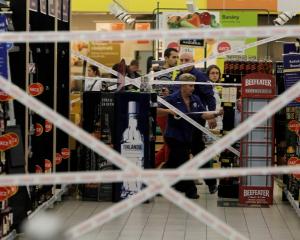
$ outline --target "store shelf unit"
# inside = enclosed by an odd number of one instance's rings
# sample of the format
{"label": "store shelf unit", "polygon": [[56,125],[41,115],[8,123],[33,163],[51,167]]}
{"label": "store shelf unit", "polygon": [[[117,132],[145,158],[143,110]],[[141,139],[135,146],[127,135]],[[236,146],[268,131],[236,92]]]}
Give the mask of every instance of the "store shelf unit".
{"label": "store shelf unit", "polygon": [[41,211],[45,210],[49,208],[52,208],[54,203],[60,201],[61,201],[62,195],[66,193],[68,189],[66,186],[63,186],[62,189],[56,189],[56,192],[49,200],[45,202],[41,205],[33,212],[28,216],[28,219],[32,219],[35,216]]}
{"label": "store shelf unit", "polygon": [[290,203],[291,205],[295,210],[298,216],[300,217],[300,206],[298,201],[294,200],[293,196],[292,195],[287,189],[285,186],[284,190],[283,190],[286,196],[286,197]]}
{"label": "store shelf unit", "polygon": [[4,0],[0,0],[0,8],[4,8],[9,7],[8,2]]}
{"label": "store shelf unit", "polygon": [[16,230],[13,230],[10,234],[3,238],[1,239],[4,240],[12,240],[16,239],[17,235]]}

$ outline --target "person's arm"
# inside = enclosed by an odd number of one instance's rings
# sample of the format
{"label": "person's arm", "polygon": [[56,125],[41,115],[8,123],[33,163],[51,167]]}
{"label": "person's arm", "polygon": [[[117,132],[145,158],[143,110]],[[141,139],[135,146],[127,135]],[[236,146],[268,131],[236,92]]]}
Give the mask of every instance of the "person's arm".
{"label": "person's arm", "polygon": [[176,113],[174,112],[170,109],[161,108],[157,108],[157,116],[160,117],[164,117],[170,115],[168,114],[176,116]]}
{"label": "person's arm", "polygon": [[224,114],[224,110],[222,109],[221,108],[218,112],[214,113],[204,113],[200,116],[204,119],[207,120],[215,119],[215,118]]}

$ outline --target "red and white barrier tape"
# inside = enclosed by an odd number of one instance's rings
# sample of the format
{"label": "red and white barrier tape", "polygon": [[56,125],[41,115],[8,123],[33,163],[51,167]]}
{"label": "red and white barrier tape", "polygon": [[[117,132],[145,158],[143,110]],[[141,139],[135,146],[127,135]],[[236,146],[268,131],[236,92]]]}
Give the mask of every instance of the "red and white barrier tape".
{"label": "red and white barrier tape", "polygon": [[[212,82],[201,82],[177,81],[168,81],[158,80],[154,80],[149,82],[150,85],[181,85],[186,84],[201,85],[220,86],[228,86],[239,87],[242,85],[238,83],[224,83],[220,82],[216,83]],[[116,83],[118,82],[118,80],[114,78],[110,78],[94,77],[77,76],[73,76],[72,79],[75,80],[88,80],[105,82]],[[131,80],[130,82],[125,82],[131,84]]]}
{"label": "red and white barrier tape", "polygon": [[256,175],[268,175],[293,174],[300,174],[300,166],[294,166],[272,167],[248,168],[218,169],[206,169],[182,171],[183,170],[144,170],[140,172],[133,172],[135,173],[120,171],[97,171],[64,173],[42,174],[18,174],[0,175],[0,186],[10,186],[8,185],[17,186],[41,185],[60,184],[75,184],[98,183],[107,183],[127,181],[140,181],[144,180],[148,181],[162,178],[171,179],[179,177],[183,180],[188,180],[202,178],[208,179],[213,178],[220,178]]}
{"label": "red and white barrier tape", "polygon": [[[47,106],[29,95],[18,87],[7,81],[2,77],[0,77],[0,88],[14,98],[46,119],[52,122],[59,128],[82,143],[87,146],[98,154],[104,157],[122,169],[128,172],[140,172],[143,170],[138,167],[104,144],[66,119],[55,112]],[[176,191],[170,188],[170,186],[164,178],[159,180],[150,180],[147,184],[149,185],[148,190],[142,191],[133,198],[128,200],[131,203],[136,198],[140,200],[142,195],[149,192],[150,197],[155,195],[156,193],[152,191],[153,186],[155,187],[164,183],[164,190],[168,190],[168,194],[172,193],[176,195]],[[72,239],[77,238],[88,232],[91,226],[95,227],[99,226],[100,221],[94,222],[88,229],[85,223],[93,221],[91,220],[86,221],[67,232],[68,236],[72,236]],[[237,236],[239,239],[246,240],[246,238],[228,225],[217,218],[214,223],[215,225],[222,226],[222,229],[228,229],[232,236]],[[134,204],[139,204],[144,201],[133,202],[132,205],[128,205],[128,210],[135,206]],[[209,225],[216,229],[221,235],[226,236],[222,230],[217,228],[213,225]],[[198,219],[205,224],[211,224],[210,222],[200,217]],[[210,213],[203,209],[202,210],[211,218],[215,218]],[[111,215],[111,218],[118,216],[115,212],[115,215]],[[85,225],[86,231],[81,230]],[[127,202],[127,200],[122,202],[122,204],[127,203]],[[170,198],[175,202],[177,200]],[[104,216],[101,212],[99,215]],[[97,215],[93,219],[97,219]],[[120,206],[117,204],[116,208]],[[144,179],[142,180],[146,183]]]}
{"label": "red and white barrier tape", "polygon": [[[219,153],[245,135],[254,128],[266,120],[280,109],[298,96],[300,92],[300,81],[290,88],[283,94],[272,101],[268,105],[241,124],[227,135],[209,147],[178,169],[178,171],[196,169],[205,163],[215,155]],[[166,197],[167,197],[173,193],[168,192],[172,190],[165,184],[162,191],[160,187],[164,183],[165,179],[160,179],[159,183],[157,182],[158,189],[153,192],[153,185],[140,192],[131,198],[125,200],[113,207],[121,210],[119,211],[125,211],[125,207],[128,210],[144,201],[146,197],[150,195],[153,196],[160,192]],[[79,237],[88,232],[83,231],[87,227],[91,230],[104,223],[109,221],[114,218],[113,214],[108,210],[105,211],[98,214],[78,225],[70,229],[67,233],[68,236]],[[196,216],[196,218],[205,223],[227,238],[230,236],[229,239],[247,239],[220,221],[212,222],[200,216]],[[189,212],[192,208],[193,212],[197,208],[202,208],[199,206],[194,206],[189,208],[181,203],[180,207]],[[180,180],[183,175],[175,179],[168,183],[170,186]],[[169,198],[172,202],[176,202],[175,204],[180,204],[174,200],[178,198]],[[96,222],[102,219],[100,225]],[[226,229],[226,233],[221,230],[222,229]],[[168,196],[166,196],[165,191],[167,191]],[[228,230],[231,234],[226,234]],[[208,219],[210,219],[211,213],[209,215]],[[269,110],[269,113],[264,111]]]}
{"label": "red and white barrier tape", "polygon": [[[261,40],[248,44],[242,47],[234,48],[221,53],[215,54],[212,55],[208,57],[194,63],[187,63],[163,70],[145,75],[146,76],[150,78],[154,78],[162,75],[188,67],[193,66],[196,64],[201,64],[208,61],[213,60],[217,58],[224,57],[227,55],[235,54],[243,51],[250,48],[259,46],[288,36],[290,35],[277,35],[272,37],[271,37]],[[140,79],[138,78],[137,78],[135,79]]]}
{"label": "red and white barrier tape", "polygon": [[[197,219],[204,221],[205,223],[209,223],[210,222],[211,226],[213,227],[220,233],[224,236],[228,237],[231,239],[247,239],[238,233],[233,229],[225,224],[221,221],[217,219],[216,220],[216,221],[212,223],[212,222],[208,221],[210,219],[211,214],[207,213],[208,212],[202,209],[203,212],[207,214],[208,218],[208,220],[207,221],[202,217],[197,215]],[[176,195],[177,193],[173,191],[175,190],[170,189],[169,184],[162,181],[151,181],[151,184],[153,187],[155,189],[155,183],[160,189],[162,185],[163,187],[162,193],[171,200],[171,201],[176,202],[172,195],[171,197],[172,192]],[[128,163],[124,163],[120,155],[117,155],[118,159],[118,164],[122,165],[122,168],[125,169],[135,171],[140,171],[137,167],[133,166],[130,165],[133,165]],[[16,91],[16,89],[15,88],[13,92],[6,91],[10,89],[5,89],[5,87],[1,85],[1,89],[2,87],[6,92],[20,100],[19,97],[21,97],[20,92]],[[25,103],[29,104],[29,107],[33,107],[36,112],[41,113],[47,114],[40,109],[36,110],[36,107],[38,107],[38,105],[32,106],[30,105],[35,102],[33,101],[30,102],[28,101]],[[186,206],[184,206],[182,202],[180,203],[176,203],[181,207],[189,212],[196,209]],[[147,190],[141,192],[140,195],[138,194],[134,196],[135,200],[140,196],[146,192]],[[72,130],[77,130],[76,128],[74,129],[71,127],[69,125],[67,131],[70,131],[72,137]],[[90,140],[95,141],[95,139],[91,137],[92,138],[79,139],[86,142],[85,140]],[[62,125],[61,125],[63,131],[66,126]],[[156,194],[154,189],[154,192],[152,191],[151,195]],[[54,120],[56,119],[50,118],[48,117],[49,120]],[[201,208],[199,206],[195,206],[195,208],[200,208],[201,211]],[[50,115],[54,116],[53,111]],[[177,177],[174,181],[174,182],[178,180]],[[209,158],[207,159],[202,159],[206,161],[209,159]],[[106,153],[101,152],[100,154],[104,154]],[[190,201],[186,199],[185,201],[190,202]],[[1,79],[4,80],[0,77],[0,81],[1,83]],[[241,133],[245,134],[245,131]],[[83,133],[81,137],[85,135]],[[148,190],[148,191],[153,190],[152,189]],[[49,42],[49,39],[46,40]],[[20,96],[16,96],[14,95],[19,95]],[[297,89],[298,91],[299,93],[299,89]],[[56,125],[58,125],[57,123],[56,121]],[[255,122],[253,125],[256,124]],[[166,181],[166,179],[163,180]],[[164,191],[169,191],[167,192]]]}
{"label": "red and white barrier tape", "polygon": [[214,28],[189,29],[167,30],[158,30],[138,31],[134,30],[116,31],[107,32],[85,31],[71,31],[51,32],[47,31],[31,32],[4,32],[0,34],[0,42],[13,42],[17,43],[30,42],[40,43],[44,42],[68,42],[77,40],[88,41],[86,40],[93,41],[137,40],[177,39],[182,39],[183,36],[189,36],[189,38],[198,39],[228,39],[245,37],[246,38],[251,38],[256,37],[261,38],[280,35],[299,36],[300,34],[300,27],[297,25],[293,26],[284,26],[284,28],[280,26],[251,27],[223,28],[214,29]]}

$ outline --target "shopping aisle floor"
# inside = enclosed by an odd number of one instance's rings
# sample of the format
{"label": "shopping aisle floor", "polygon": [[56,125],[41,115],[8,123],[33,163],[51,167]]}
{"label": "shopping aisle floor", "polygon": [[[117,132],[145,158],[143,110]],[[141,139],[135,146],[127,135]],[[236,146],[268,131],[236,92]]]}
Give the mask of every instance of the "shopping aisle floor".
{"label": "shopping aisle floor", "polygon": [[[162,197],[156,197],[152,203],[140,205],[131,211],[110,222],[81,238],[81,239],[92,240],[162,240],[218,240],[225,239],[208,227],[202,224],[192,217]],[[268,208],[253,208],[217,207],[217,195],[210,195],[207,190],[206,186],[199,187],[200,197],[196,202],[245,235],[254,240],[300,240],[300,219],[289,204],[281,201],[280,191],[275,191],[275,204]],[[111,203],[72,201],[68,200],[58,204],[52,211],[64,220],[66,227],[71,227],[97,213],[112,205]]]}

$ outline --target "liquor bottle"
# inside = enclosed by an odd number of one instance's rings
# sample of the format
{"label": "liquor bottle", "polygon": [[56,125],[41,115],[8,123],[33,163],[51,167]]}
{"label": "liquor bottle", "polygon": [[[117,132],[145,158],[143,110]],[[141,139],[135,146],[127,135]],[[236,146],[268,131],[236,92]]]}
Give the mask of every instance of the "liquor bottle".
{"label": "liquor bottle", "polygon": [[228,74],[229,70],[229,64],[228,60],[225,60],[224,63],[224,74]]}
{"label": "liquor bottle", "polygon": [[[142,135],[138,128],[138,119],[139,111],[138,106],[139,108],[138,102],[130,101],[128,104],[128,126],[123,133],[121,144],[121,155],[125,157],[134,164],[139,167],[143,167],[144,163],[144,140]],[[133,181],[131,182],[123,182],[121,189],[121,198],[126,198],[140,191],[142,187],[142,183],[137,181]]]}
{"label": "liquor bottle", "polygon": [[110,145],[112,143],[111,136],[111,132],[109,124],[109,114],[107,113],[105,113],[104,118],[104,125],[102,129],[101,135],[101,139],[105,144]]}

